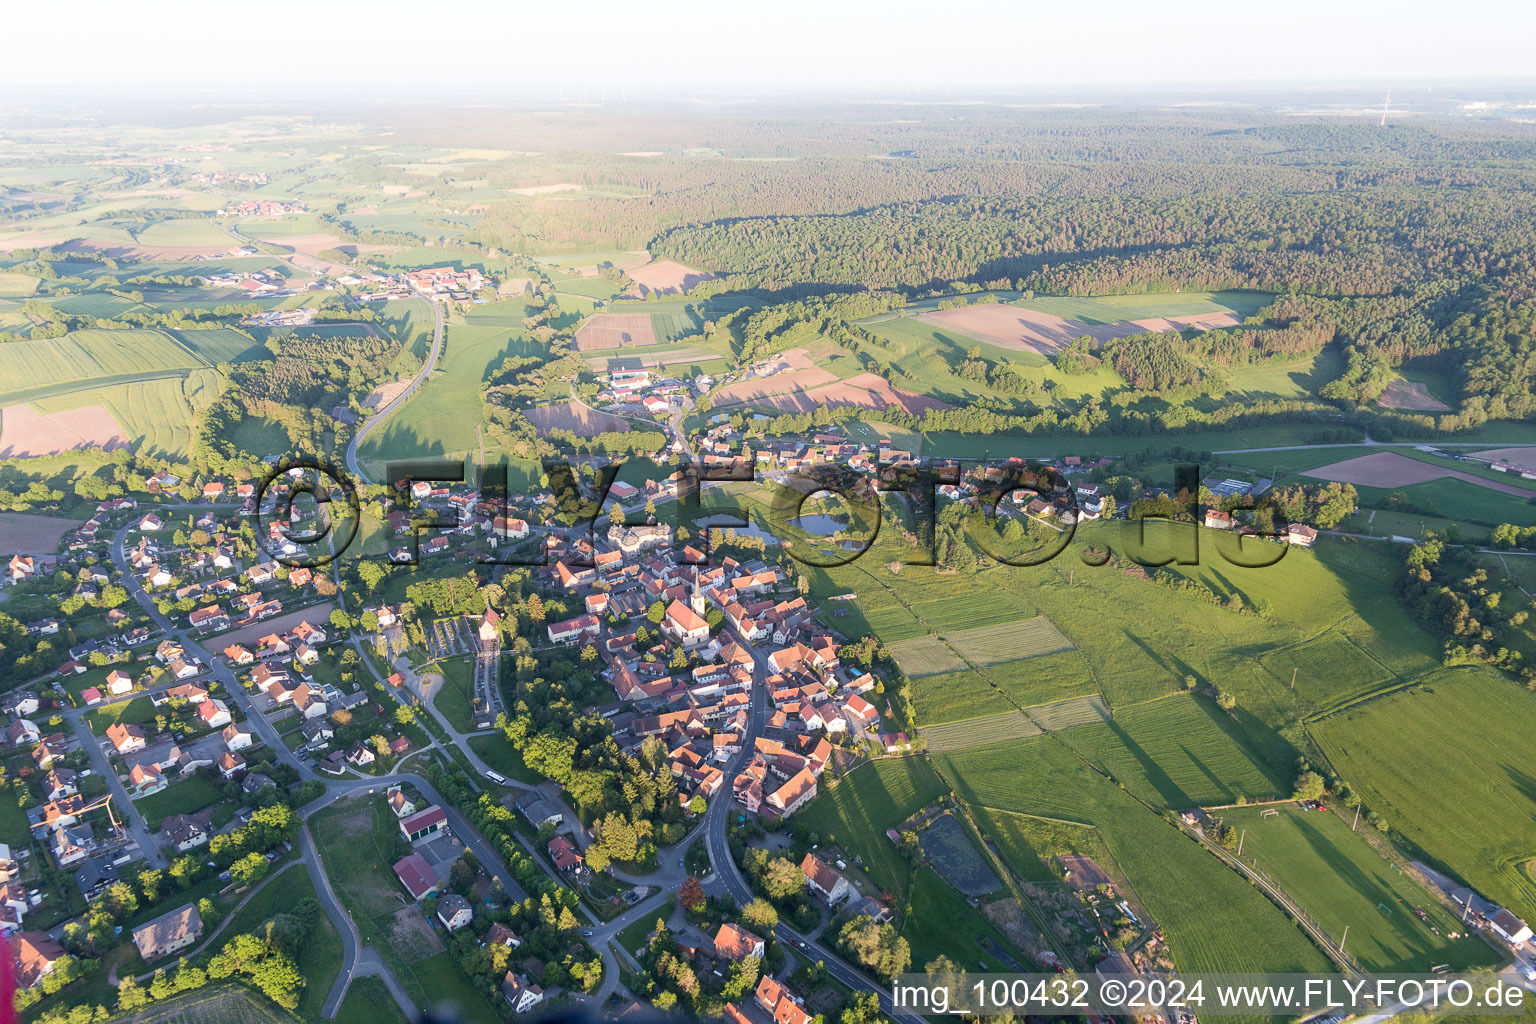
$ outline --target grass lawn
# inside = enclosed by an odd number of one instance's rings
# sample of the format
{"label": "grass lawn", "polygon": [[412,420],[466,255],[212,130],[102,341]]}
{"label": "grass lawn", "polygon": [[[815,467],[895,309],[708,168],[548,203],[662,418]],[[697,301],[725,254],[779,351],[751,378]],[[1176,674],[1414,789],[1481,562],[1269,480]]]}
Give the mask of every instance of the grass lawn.
{"label": "grass lawn", "polygon": [[1096,826],[1106,846],[1145,907],[1163,929],[1180,971],[1324,971],[1328,963],[1283,913],[1214,856],[1086,764],[1052,734],[1040,737],[934,756],[934,768],[953,784],[960,799],[971,805],[1080,822]]}
{"label": "grass lawn", "polygon": [[1536,696],[1485,668],[1461,668],[1436,671],[1421,685],[1335,712],[1310,724],[1310,732],[1344,780],[1363,798],[1365,804],[1426,854],[1432,865],[1460,877],[1486,897],[1526,919],[1536,918],[1536,884],[1523,868],[1536,854],[1536,779],[1528,755],[1530,735],[1536,734]]}
{"label": "grass lawn", "polygon": [[617,938],[621,946],[632,953],[638,952],[645,944],[655,929],[657,920],[665,921],[670,918],[676,907],[676,895],[669,895],[663,905],[657,908],[655,912],[636,919],[619,932]]}
{"label": "grass lawn", "polygon": [[216,779],[200,771],[180,781],[173,783],[164,790],[133,801],[150,828],[155,830],[165,818],[177,814],[192,814],[217,801],[223,800],[222,784]]}
{"label": "grass lawn", "polygon": [[94,708],[84,713],[83,718],[98,737],[103,736],[110,725],[119,722],[126,724],[141,724],[152,721],[156,716],[156,711],[148,695],[142,695],[129,700]]}
{"label": "grass lawn", "polygon": [[469,746],[489,767],[505,777],[532,785],[544,781],[542,776],[526,767],[519,752],[500,731],[475,735],[469,738]]}
{"label": "grass lawn", "polygon": [[[1450,963],[1454,971],[1501,962],[1493,949],[1474,935],[1451,941],[1445,935],[1463,930],[1454,916],[1331,811],[1308,812],[1289,804],[1274,808],[1280,813],[1264,816],[1259,807],[1226,811],[1223,818],[1231,826],[1244,829],[1243,859],[1266,873],[1310,914],[1335,941],[1349,928],[1347,951],[1367,970],[1383,972],[1427,972],[1436,965]],[[1412,911],[1422,908],[1430,923],[1421,922]],[[1440,929],[1437,936],[1430,929],[1430,924]]]}
{"label": "grass lawn", "polygon": [[459,969],[445,951],[413,964],[411,968],[425,996],[426,1005],[437,1006],[445,1004],[455,1007],[465,1020],[489,1024],[499,1024],[501,1018],[496,1008],[488,999]]}
{"label": "grass lawn", "polygon": [[949,956],[965,969],[1004,973],[1012,969],[977,942],[977,936],[985,936],[1002,948],[1010,951],[1021,965],[1027,959],[980,910],[971,906],[959,892],[948,884],[931,868],[925,866],[918,871],[912,883],[909,898],[910,908],[900,931],[911,947],[913,969],[918,970],[941,955]]}
{"label": "grass lawn", "polygon": [[383,981],[375,976],[362,976],[352,981],[334,1019],[339,1024],[408,1024]]}
{"label": "grass lawn", "polygon": [[824,788],[809,808],[798,815],[795,823],[819,834],[825,843],[836,842],[862,862],[862,867],[881,888],[898,895],[906,892],[911,866],[884,834],[922,807],[934,804],[946,789],[925,759],[918,757],[880,759],[857,768],[834,786]]}
{"label": "grass lawn", "polygon": [[437,672],[443,676],[445,682],[433,697],[434,707],[446,717],[459,731],[469,732],[473,727],[474,666],[469,659],[455,658],[434,663],[423,668],[422,674]]}

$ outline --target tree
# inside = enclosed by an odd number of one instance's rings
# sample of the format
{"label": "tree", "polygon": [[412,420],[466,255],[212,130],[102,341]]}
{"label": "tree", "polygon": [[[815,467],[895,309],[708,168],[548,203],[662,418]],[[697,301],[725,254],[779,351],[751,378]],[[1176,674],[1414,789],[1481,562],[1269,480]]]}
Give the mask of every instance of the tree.
{"label": "tree", "polygon": [[242,885],[247,886],[252,885],[261,880],[268,872],[270,865],[264,856],[259,853],[252,852],[246,855],[231,865],[229,869],[233,878]]}
{"label": "tree", "polygon": [[687,911],[696,911],[703,907],[706,901],[706,895],[700,882],[696,877],[689,875],[683,882],[678,891],[679,902]]}
{"label": "tree", "polygon": [[546,615],[542,599],[536,594],[530,594],[525,605],[525,611],[532,622],[540,625],[544,623]]}
{"label": "tree", "polygon": [[1296,778],[1293,797],[1299,801],[1316,801],[1321,799],[1326,790],[1326,783],[1322,776],[1315,771],[1304,770]]}
{"label": "tree", "polygon": [[838,947],[862,965],[888,980],[905,971],[910,964],[910,949],[906,940],[897,935],[890,923],[876,924],[869,915],[858,915],[844,925],[838,936]]}
{"label": "tree", "polygon": [[619,502],[615,501],[610,504],[608,514],[610,525],[622,527],[625,521],[625,514]]}
{"label": "tree", "polygon": [[748,927],[760,933],[771,933],[778,924],[779,916],[773,905],[763,898],[759,897],[750,901],[742,910],[743,920]]}
{"label": "tree", "polygon": [[783,857],[774,857],[767,862],[763,876],[763,885],[770,898],[780,901],[795,897],[806,889],[806,877],[794,863]]}
{"label": "tree", "polygon": [[412,724],[415,720],[415,715],[413,709],[404,705],[400,705],[395,708],[394,717],[396,723],[402,726]]}
{"label": "tree", "polygon": [[1217,705],[1223,710],[1230,712],[1237,706],[1237,701],[1236,696],[1227,691],[1219,691],[1216,698]]}
{"label": "tree", "polygon": [[721,993],[726,999],[734,1001],[740,1000],[751,994],[756,986],[760,972],[760,958],[754,954],[733,963]]}
{"label": "tree", "polygon": [[135,913],[139,907],[139,900],[129,883],[119,881],[110,886],[102,898],[102,902],[107,910],[114,918],[121,920]]}
{"label": "tree", "polygon": [[150,995],[140,987],[134,977],[130,974],[121,978],[118,984],[117,991],[118,995],[117,1004],[119,1011],[130,1012],[141,1008],[149,1003]]}
{"label": "tree", "polygon": [[648,620],[654,624],[659,625],[665,617],[666,611],[665,605],[659,600],[652,603],[648,608],[646,614]]}

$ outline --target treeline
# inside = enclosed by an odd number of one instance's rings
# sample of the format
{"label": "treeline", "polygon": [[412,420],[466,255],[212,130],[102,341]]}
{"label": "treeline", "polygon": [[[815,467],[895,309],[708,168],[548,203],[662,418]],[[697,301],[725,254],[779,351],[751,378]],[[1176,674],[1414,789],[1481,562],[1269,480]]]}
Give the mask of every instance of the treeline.
{"label": "treeline", "polygon": [[1523,610],[1511,612],[1502,606],[1502,593],[1490,586],[1487,570],[1477,564],[1473,549],[1451,545],[1436,535],[1409,550],[1396,589],[1401,601],[1420,623],[1443,643],[1445,665],[1487,664],[1520,674],[1529,683],[1536,682],[1536,670],[1521,667],[1521,653],[1506,646],[1507,629],[1523,624],[1529,614]]}

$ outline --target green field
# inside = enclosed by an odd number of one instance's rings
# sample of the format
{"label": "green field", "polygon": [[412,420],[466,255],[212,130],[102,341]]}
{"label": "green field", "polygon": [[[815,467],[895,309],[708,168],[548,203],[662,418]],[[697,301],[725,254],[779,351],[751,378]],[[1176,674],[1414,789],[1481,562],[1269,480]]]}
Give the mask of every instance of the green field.
{"label": "green field", "polygon": [[972,807],[971,811],[984,835],[994,845],[1005,864],[1023,880],[1046,883],[1060,881],[1060,874],[1046,863],[1049,859],[1066,854],[1090,858],[1113,877],[1119,873],[1097,830],[1091,826],[1053,820],[981,807]]}
{"label": "green field", "polygon": [[1016,710],[1001,690],[994,686],[984,674],[969,669],[948,674],[926,677],[912,682],[914,709],[924,735],[931,736],[935,726],[1004,713],[1010,713]]}
{"label": "green field", "polygon": [[1090,324],[1108,324],[1173,316],[1188,316],[1206,313],[1233,312],[1243,317],[1255,315],[1273,300],[1271,293],[1252,291],[1222,291],[1218,292],[1183,292],[1110,295],[1091,297],[1063,296],[1037,296],[1014,303],[1022,307]]}
{"label": "green field", "polygon": [[196,330],[179,329],[168,332],[180,342],[210,364],[229,363],[269,358],[270,354],[262,345],[241,331],[234,328],[209,328]]}
{"label": "green field", "polygon": [[924,725],[921,734],[929,750],[935,752],[950,751],[1013,739],[1021,739],[1039,734],[1043,731],[1039,725],[1021,712],[1015,710],[936,725]]}
{"label": "green field", "polygon": [[910,866],[896,846],[884,836],[885,829],[894,827],[922,807],[935,803],[945,788],[925,759],[917,757],[884,758],[861,766],[835,785],[821,789],[817,799],[797,817],[797,823],[819,834],[824,842],[836,842],[861,860],[866,873],[887,892],[905,893]]}
{"label": "green field", "polygon": [[31,403],[39,412],[50,413],[100,405],[109,411],[136,451],[147,457],[184,457],[191,445],[193,423],[197,414],[214,400],[224,387],[224,378],[214,369],[196,369],[145,380],[76,389]]}
{"label": "green field", "polygon": [[157,829],[164,818],[178,814],[192,814],[222,798],[222,786],[218,780],[201,772],[197,772],[186,778],[173,782],[165,789],[134,801],[135,806],[144,817],[150,829]]}
{"label": "green field", "polygon": [[334,1020],[340,1024],[409,1024],[382,980],[372,976],[361,976],[351,981]]}
{"label": "green field", "polygon": [[[1462,931],[1459,921],[1434,897],[1373,848],[1332,811],[1308,812],[1288,803],[1267,814],[1257,807],[1222,812],[1227,825],[1243,830],[1243,860],[1261,870],[1299,904],[1336,942],[1349,927],[1346,950],[1364,969],[1377,972],[1427,972],[1439,964],[1450,964],[1454,971],[1501,962],[1493,949],[1475,935],[1449,941],[1445,935]],[[1412,911],[1424,910],[1429,923],[1421,922]]]}
{"label": "green field", "polygon": [[[918,871],[912,882],[909,911],[900,931],[911,947],[913,970],[918,970],[941,955],[948,956],[967,969],[1000,972],[1008,971],[1010,967],[981,945],[976,938],[984,936],[1004,949],[1014,950],[1014,946],[1001,931],[931,868],[925,866]],[[1011,955],[1022,964],[1024,957],[1017,950]]]}
{"label": "green field", "polygon": [[431,456],[462,456],[478,448],[482,385],[487,374],[496,369],[509,355],[533,354],[542,348],[521,335],[520,329],[449,324],[443,351],[434,373],[410,399],[369,435],[359,454],[361,458],[376,464],[389,460]]}
{"label": "green field", "polygon": [[[1313,971],[1326,969],[1326,960],[1280,910],[1198,844],[1085,764],[1054,735],[934,756],[935,768],[953,784],[962,802],[1000,810],[1058,818],[1097,826],[1106,847],[1164,933],[1180,971]],[[1088,731],[1080,728],[1061,735],[1066,738]]]}
{"label": "green field", "polygon": [[1536,918],[1536,885],[1524,868],[1536,854],[1536,774],[1528,758],[1530,737],[1536,733],[1536,696],[1484,669],[1466,668],[1434,672],[1423,684],[1339,711],[1310,724],[1310,731],[1342,778],[1362,797],[1366,805],[1426,853],[1432,864],[1460,877],[1490,900],[1510,908],[1523,919]]}
{"label": "green field", "polygon": [[1360,696],[1394,682],[1397,676],[1342,634],[1330,632],[1298,646],[1264,655],[1261,663],[1284,684],[1290,686],[1294,675],[1296,692],[1312,702],[1324,706]]}
{"label": "green field", "polygon": [[71,392],[83,385],[145,375],[167,376],[173,370],[191,370],[207,365],[168,333],[160,330],[86,330],[76,331],[59,338],[14,342],[0,347],[0,404],[33,400],[57,393]]}
{"label": "green field", "polygon": [[1064,742],[1099,767],[1137,796],[1161,808],[1182,810],[1190,807],[1232,803],[1240,796],[1251,799],[1281,795],[1289,787],[1268,774],[1228,731],[1230,724],[1226,714],[1204,699],[1177,695],[1148,704],[1118,710],[1113,720],[1101,725],[1087,725],[1061,733]]}

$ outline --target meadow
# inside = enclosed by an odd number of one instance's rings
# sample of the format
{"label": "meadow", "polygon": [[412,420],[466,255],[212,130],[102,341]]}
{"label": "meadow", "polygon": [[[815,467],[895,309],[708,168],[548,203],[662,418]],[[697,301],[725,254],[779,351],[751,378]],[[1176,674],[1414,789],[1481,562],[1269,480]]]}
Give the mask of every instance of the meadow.
{"label": "meadow", "polygon": [[1284,685],[1291,686],[1293,678],[1295,690],[1312,703],[1325,706],[1361,696],[1394,682],[1396,675],[1346,637],[1338,633],[1329,632],[1297,646],[1265,654],[1260,661]]}
{"label": "meadow", "polygon": [[1022,880],[1043,883],[1060,882],[1062,876],[1047,863],[1052,858],[1068,855],[1089,858],[1113,877],[1119,872],[1097,830],[1090,825],[1060,821],[976,806],[969,809],[986,839],[994,846],[1003,862]]}
{"label": "meadow", "polygon": [[911,757],[885,758],[861,765],[836,784],[828,786],[825,779],[817,799],[796,817],[796,824],[819,834],[825,843],[836,843],[861,860],[865,872],[885,890],[902,896],[906,893],[911,866],[896,846],[883,834],[923,807],[934,804],[947,790],[925,758]]}
{"label": "meadow", "polygon": [[[1332,811],[1308,812],[1291,803],[1268,809],[1250,808],[1223,811],[1223,819],[1228,826],[1243,830],[1243,860],[1261,870],[1304,909],[1335,942],[1349,929],[1346,950],[1363,968],[1375,972],[1427,972],[1439,964],[1450,964],[1453,970],[1492,965],[1499,960],[1493,949],[1474,935],[1452,940],[1445,936],[1462,930],[1459,922],[1437,899],[1371,846]],[[1412,911],[1423,910],[1429,921],[1421,922]]]}
{"label": "meadow", "polygon": [[935,767],[965,803],[1010,812],[1039,815],[1096,826],[1110,853],[1165,934],[1180,971],[1324,971],[1327,961],[1284,914],[1251,886],[1187,836],[1082,761],[1054,736],[1048,736],[934,756]]}
{"label": "meadow", "polygon": [[82,388],[32,402],[37,411],[48,413],[98,405],[107,409],[127,436],[135,451],[148,457],[183,457],[190,447],[195,416],[215,399],[224,386],[224,378],[215,369],[202,368],[180,373],[140,380]]}
{"label": "meadow", "polygon": [[1529,738],[1536,733],[1536,696],[1484,668],[1460,668],[1437,671],[1415,686],[1335,712],[1310,723],[1309,731],[1340,776],[1397,832],[1422,851],[1432,865],[1462,879],[1492,901],[1507,906],[1524,919],[1536,918],[1536,884],[1524,868],[1536,854],[1536,773],[1529,764]]}
{"label": "meadow", "polygon": [[1021,964],[1026,960],[1001,931],[932,868],[924,866],[916,873],[911,887],[909,909],[900,932],[910,945],[913,969],[918,970],[941,955],[948,956],[966,968],[1004,973],[1012,968],[976,940],[984,937],[999,948],[1013,950],[1012,957]]}
{"label": "meadow", "polygon": [[942,724],[922,726],[921,735],[929,751],[937,752],[950,751],[1013,739],[1021,739],[1040,734],[1043,730],[1036,722],[1021,712],[1014,710]]}
{"label": "meadow", "polygon": [[1129,789],[1136,796],[1160,808],[1178,810],[1199,806],[1232,803],[1240,797],[1251,799],[1282,795],[1289,790],[1289,780],[1274,779],[1223,726],[1227,715],[1205,699],[1184,695],[1176,695],[1147,704],[1117,710],[1113,720],[1099,725],[1087,725],[1060,733],[1063,742]]}
{"label": "meadow", "polygon": [[482,385],[486,376],[510,356],[535,353],[543,348],[522,335],[521,330],[502,326],[474,326],[470,323],[455,322],[448,325],[443,350],[435,371],[413,396],[370,433],[359,451],[360,459],[377,465],[390,460],[430,456],[461,456],[478,449]]}

